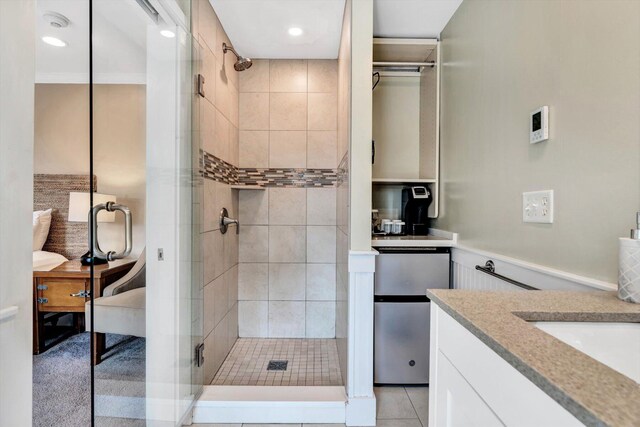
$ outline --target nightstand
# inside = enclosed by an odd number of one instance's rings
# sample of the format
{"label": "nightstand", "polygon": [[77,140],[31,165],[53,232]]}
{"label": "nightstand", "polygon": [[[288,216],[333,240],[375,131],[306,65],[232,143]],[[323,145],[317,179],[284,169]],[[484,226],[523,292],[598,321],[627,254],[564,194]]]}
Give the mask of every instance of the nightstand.
{"label": "nightstand", "polygon": [[[45,348],[44,325],[44,314],[49,313],[74,313],[76,331],[81,332],[84,327],[85,302],[89,301],[92,288],[97,298],[101,296],[106,287],[126,274],[134,264],[135,260],[119,260],[106,264],[94,266],[94,275],[92,287],[90,267],[81,265],[79,260],[68,261],[49,271],[33,271],[34,312],[33,333],[33,354],[39,354],[69,336],[63,337]],[[97,347],[104,347],[104,334],[96,334],[94,341]]]}

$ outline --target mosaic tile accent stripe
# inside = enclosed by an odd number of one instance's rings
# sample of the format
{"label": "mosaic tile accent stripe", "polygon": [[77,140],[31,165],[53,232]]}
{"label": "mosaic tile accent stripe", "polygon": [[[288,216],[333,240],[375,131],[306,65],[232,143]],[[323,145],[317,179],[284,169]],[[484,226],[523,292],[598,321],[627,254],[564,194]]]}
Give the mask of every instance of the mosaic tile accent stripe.
{"label": "mosaic tile accent stripe", "polygon": [[266,187],[335,187],[337,180],[337,170],[331,169],[262,169],[249,168],[238,170],[238,183],[246,185],[258,185]]}
{"label": "mosaic tile accent stripe", "polygon": [[201,150],[202,161],[201,164],[203,167],[202,174],[204,178],[227,184],[238,184],[237,175],[237,168],[231,164],[220,159],[205,151]]}
{"label": "mosaic tile accent stripe", "polygon": [[285,168],[275,169],[239,168],[220,159],[205,151],[201,150],[200,154],[201,174],[204,178],[232,185],[242,185],[270,187],[291,187],[302,188],[325,187],[335,187],[338,182],[338,169],[307,169]]}

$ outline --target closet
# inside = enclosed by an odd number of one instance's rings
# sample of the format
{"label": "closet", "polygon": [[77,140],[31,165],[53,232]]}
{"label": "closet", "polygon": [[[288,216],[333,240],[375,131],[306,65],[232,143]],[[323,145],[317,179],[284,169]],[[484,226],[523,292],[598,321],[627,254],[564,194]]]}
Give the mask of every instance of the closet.
{"label": "closet", "polygon": [[439,41],[435,39],[413,39],[373,38],[373,73],[372,77],[373,95],[373,187],[374,209],[388,210],[391,217],[398,208],[402,186],[421,185],[428,187],[434,198],[429,210],[429,217],[434,218],[438,217],[439,181],[439,116],[440,74]]}

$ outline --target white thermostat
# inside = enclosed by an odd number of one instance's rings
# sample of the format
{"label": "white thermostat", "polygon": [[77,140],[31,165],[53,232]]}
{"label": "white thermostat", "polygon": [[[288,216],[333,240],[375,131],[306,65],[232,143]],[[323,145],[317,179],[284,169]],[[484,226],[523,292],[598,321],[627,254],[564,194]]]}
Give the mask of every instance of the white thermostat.
{"label": "white thermostat", "polygon": [[541,142],[547,140],[549,137],[548,112],[548,106],[544,106],[532,112],[530,116],[530,143],[532,144]]}

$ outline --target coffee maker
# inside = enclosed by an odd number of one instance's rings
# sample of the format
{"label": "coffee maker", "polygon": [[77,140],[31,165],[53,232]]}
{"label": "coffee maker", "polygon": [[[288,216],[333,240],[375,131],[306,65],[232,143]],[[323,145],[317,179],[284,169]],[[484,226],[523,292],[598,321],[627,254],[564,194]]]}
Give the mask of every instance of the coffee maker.
{"label": "coffee maker", "polygon": [[403,187],[402,194],[402,213],[405,224],[406,234],[411,235],[427,235],[429,227],[428,209],[433,199],[430,190],[423,186]]}

